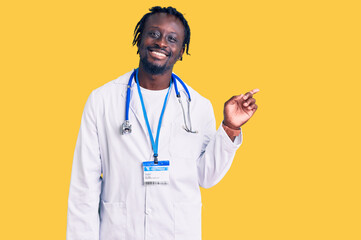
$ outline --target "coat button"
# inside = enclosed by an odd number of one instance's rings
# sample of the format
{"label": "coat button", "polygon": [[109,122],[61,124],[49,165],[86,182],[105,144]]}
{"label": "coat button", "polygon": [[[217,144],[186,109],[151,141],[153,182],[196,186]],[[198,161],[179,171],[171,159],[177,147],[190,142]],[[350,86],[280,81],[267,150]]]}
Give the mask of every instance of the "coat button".
{"label": "coat button", "polygon": [[152,211],[150,208],[146,208],[145,213],[147,214],[145,215],[150,215]]}

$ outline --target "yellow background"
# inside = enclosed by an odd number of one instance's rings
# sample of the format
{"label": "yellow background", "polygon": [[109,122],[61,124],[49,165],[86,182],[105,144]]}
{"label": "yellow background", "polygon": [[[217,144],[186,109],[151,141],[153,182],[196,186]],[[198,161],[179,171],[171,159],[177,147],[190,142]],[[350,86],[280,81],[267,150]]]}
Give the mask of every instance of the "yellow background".
{"label": "yellow background", "polygon": [[203,240],[234,239],[250,240],[267,239],[287,240],[292,239],[361,239],[360,156],[360,63],[360,1],[229,1],[86,1],[35,1],[3,1],[0,6],[1,35],[0,40],[1,168],[2,172],[1,191],[1,239],[65,239],[67,203],[73,153],[84,104],[91,91],[137,66],[136,48],[131,46],[133,29],[148,8],[154,5],[172,5],[185,14],[192,31],[190,50],[191,56],[185,56],[174,69],[188,84],[212,101],[218,125],[222,119],[223,103],[231,96],[256,88],[261,90],[256,96],[260,108],[251,121],[244,126],[244,142],[237,154],[230,171],[220,183],[211,189],[202,189],[203,205]]}

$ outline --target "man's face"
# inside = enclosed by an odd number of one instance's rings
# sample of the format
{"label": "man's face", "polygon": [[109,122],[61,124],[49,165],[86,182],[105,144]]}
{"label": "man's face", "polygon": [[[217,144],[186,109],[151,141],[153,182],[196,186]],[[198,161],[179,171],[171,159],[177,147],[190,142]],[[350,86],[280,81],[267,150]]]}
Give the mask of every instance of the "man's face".
{"label": "man's face", "polygon": [[162,74],[167,71],[172,70],[174,65],[183,54],[184,50],[183,45],[184,37],[184,27],[181,21],[177,17],[163,13],[152,14],[147,20],[138,46],[140,58],[140,66],[144,68],[144,70],[152,74]]}

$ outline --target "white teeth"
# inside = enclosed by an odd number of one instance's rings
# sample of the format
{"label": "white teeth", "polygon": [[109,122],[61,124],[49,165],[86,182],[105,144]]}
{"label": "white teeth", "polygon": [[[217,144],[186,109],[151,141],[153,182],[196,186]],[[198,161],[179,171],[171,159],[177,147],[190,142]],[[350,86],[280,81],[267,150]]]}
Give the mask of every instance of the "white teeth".
{"label": "white teeth", "polygon": [[154,51],[151,53],[153,53],[161,57],[165,57],[166,55],[162,53]]}

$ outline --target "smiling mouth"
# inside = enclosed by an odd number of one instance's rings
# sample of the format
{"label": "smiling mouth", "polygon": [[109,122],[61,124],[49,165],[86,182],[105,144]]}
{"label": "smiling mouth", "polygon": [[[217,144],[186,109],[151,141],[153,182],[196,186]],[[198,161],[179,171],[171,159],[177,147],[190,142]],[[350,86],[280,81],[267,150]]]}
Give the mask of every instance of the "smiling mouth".
{"label": "smiling mouth", "polygon": [[164,59],[168,57],[168,54],[162,51],[163,50],[153,49],[148,49],[148,52],[149,50],[151,56],[157,59]]}

